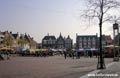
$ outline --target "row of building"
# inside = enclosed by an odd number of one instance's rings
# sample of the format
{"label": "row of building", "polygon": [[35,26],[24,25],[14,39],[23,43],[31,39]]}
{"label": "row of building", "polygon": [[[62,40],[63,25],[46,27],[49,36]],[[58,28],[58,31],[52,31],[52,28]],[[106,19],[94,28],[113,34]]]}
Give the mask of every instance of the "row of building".
{"label": "row of building", "polygon": [[9,47],[17,49],[22,47],[23,48],[37,48],[37,42],[33,39],[34,38],[29,35],[25,34],[14,33],[6,31],[2,32],[0,32],[0,47]]}
{"label": "row of building", "polygon": [[[96,33],[96,35],[77,35],[76,33],[76,42],[74,45],[73,40],[70,36],[69,34],[67,37],[63,37],[61,33],[60,34],[58,38],[57,38],[53,35],[49,35],[49,34],[45,36],[44,37],[42,40],[42,42],[40,46],[30,35],[26,34],[13,33],[11,32],[6,31],[4,32],[0,32],[0,47],[4,47],[5,46],[14,48],[18,48],[22,47],[35,49],[38,48],[47,48],[62,49],[74,49],[72,48],[76,49],[89,48],[93,48],[98,49],[99,47],[99,38]],[[112,40],[111,36],[109,35],[103,35],[102,38],[102,46],[111,45],[113,41]]]}
{"label": "row of building", "polygon": [[64,37],[63,39],[63,35],[62,37],[61,32],[58,38],[57,38],[54,36],[50,36],[49,34],[42,39],[42,48],[53,48],[62,49],[66,48],[67,49],[71,49],[73,45],[73,41],[70,37],[69,34],[67,38]]}
{"label": "row of building", "polygon": [[[64,48],[67,49],[71,49],[75,48],[76,49],[89,48],[93,48],[98,49],[99,47],[99,38],[96,33],[96,35],[77,35],[76,33],[76,42],[77,43],[73,44],[73,38],[72,40],[68,34],[68,37],[66,38],[64,37],[60,34],[58,38],[54,37],[56,36],[51,36],[49,35],[45,36],[42,40],[42,48],[56,48],[60,49]],[[112,40],[111,36],[109,35],[102,35],[102,46],[111,45],[113,41]]]}

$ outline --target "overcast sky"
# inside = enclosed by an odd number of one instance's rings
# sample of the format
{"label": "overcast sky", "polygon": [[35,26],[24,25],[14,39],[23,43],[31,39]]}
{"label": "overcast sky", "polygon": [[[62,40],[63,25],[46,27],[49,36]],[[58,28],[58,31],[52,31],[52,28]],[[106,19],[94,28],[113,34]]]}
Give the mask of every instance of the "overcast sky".
{"label": "overcast sky", "polygon": [[[93,25],[89,24],[89,21],[83,22],[85,20],[81,20],[80,15],[85,6],[84,0],[0,0],[0,31],[7,31],[5,30],[11,31],[15,33],[18,32],[21,34],[22,34],[26,33],[31,35],[37,42],[41,42],[42,38],[48,34],[49,32],[49,35],[54,35],[57,37],[58,37],[60,33],[60,31],[63,37],[65,36],[66,38],[69,34],[74,41],[75,42],[76,37],[76,33],[79,35],[95,35],[99,32],[98,29],[98,25]],[[107,25],[106,23],[107,26],[103,28],[103,34],[107,34],[107,35],[111,34],[112,36],[112,29],[111,31],[112,25]]]}

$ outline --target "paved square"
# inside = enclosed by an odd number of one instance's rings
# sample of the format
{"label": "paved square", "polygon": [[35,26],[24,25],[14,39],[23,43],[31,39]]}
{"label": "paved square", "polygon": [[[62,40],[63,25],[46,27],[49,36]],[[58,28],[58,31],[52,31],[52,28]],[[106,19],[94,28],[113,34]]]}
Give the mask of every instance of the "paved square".
{"label": "paved square", "polygon": [[[91,71],[96,70],[97,62],[98,59],[94,57],[92,58],[81,57],[80,59],[74,59],[70,58],[64,59],[64,57],[62,56],[39,57],[26,57],[14,56],[16,57],[11,57],[11,59],[9,60],[0,61],[0,78],[78,78],[83,75],[86,74]],[[108,58],[106,59],[105,60],[106,64],[112,62],[112,58]]]}

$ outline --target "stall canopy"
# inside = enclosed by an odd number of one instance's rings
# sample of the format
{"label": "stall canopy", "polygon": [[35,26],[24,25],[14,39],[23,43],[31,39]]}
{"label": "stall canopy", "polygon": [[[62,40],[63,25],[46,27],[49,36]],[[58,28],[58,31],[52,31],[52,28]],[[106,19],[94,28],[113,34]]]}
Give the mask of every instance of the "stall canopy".
{"label": "stall canopy", "polygon": [[66,49],[56,49],[56,51],[63,52],[61,51],[66,51]]}
{"label": "stall canopy", "polygon": [[104,46],[104,48],[115,48],[113,47],[118,48],[119,48],[119,46],[111,45],[106,45],[108,46]]}
{"label": "stall canopy", "polygon": [[76,49],[76,51],[98,51],[98,48],[79,48],[81,49]]}
{"label": "stall canopy", "polygon": [[91,51],[91,48],[84,48],[85,51]]}
{"label": "stall canopy", "polygon": [[96,48],[91,48],[91,51],[98,51],[100,49]]}
{"label": "stall canopy", "polygon": [[27,48],[19,48],[19,52],[28,51],[30,50]]}
{"label": "stall canopy", "polygon": [[84,51],[84,49],[82,48],[78,49],[76,50],[78,51]]}
{"label": "stall canopy", "polygon": [[2,47],[1,49],[0,47],[0,50],[8,50],[13,51],[13,49],[11,48],[6,47]]}

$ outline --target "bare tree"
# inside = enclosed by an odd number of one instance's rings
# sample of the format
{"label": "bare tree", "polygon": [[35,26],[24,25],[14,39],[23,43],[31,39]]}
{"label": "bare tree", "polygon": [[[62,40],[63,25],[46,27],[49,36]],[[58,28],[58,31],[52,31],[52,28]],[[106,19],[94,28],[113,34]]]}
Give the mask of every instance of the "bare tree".
{"label": "bare tree", "polygon": [[85,10],[84,14],[85,18],[87,18],[91,20],[95,19],[95,21],[99,23],[100,33],[100,41],[99,45],[100,55],[100,59],[98,60],[100,64],[98,68],[100,69],[104,69],[104,62],[102,48],[102,27],[103,23],[107,21],[112,19],[114,17],[112,16],[110,11],[115,9],[118,8],[119,8],[120,4],[120,2],[116,0],[86,0],[88,4],[88,6],[87,10]]}

